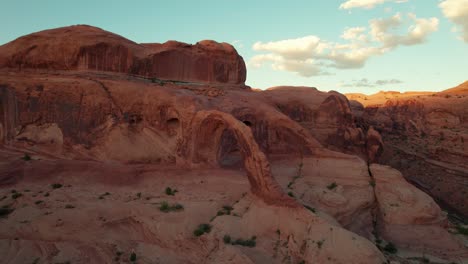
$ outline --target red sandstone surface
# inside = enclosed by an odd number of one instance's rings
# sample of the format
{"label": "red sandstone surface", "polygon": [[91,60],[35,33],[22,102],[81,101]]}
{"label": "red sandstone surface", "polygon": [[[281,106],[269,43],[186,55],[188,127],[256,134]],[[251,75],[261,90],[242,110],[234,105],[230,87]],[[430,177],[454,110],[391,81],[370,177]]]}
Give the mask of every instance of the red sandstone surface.
{"label": "red sandstone surface", "polygon": [[[400,171],[376,163],[387,159],[388,144],[384,127],[368,115],[368,108],[336,92],[323,92],[307,87],[277,87],[262,91],[255,91],[244,85],[246,72],[243,60],[229,44],[205,41],[192,45],[172,41],[161,44],[137,44],[117,35],[90,26],[76,26],[44,31],[25,36],[0,47],[0,204],[3,208],[0,220],[0,251],[3,263],[130,263],[133,252],[137,263],[380,263],[407,263],[408,259],[446,263],[468,260],[465,238],[431,197],[406,181]],[[455,128],[465,124],[464,107],[452,105],[450,118],[429,112],[430,122],[421,124],[432,128],[445,121]],[[415,98],[404,113],[400,103],[385,104],[398,112],[390,113],[403,118],[427,112]],[[200,224],[210,225],[205,233],[194,235]],[[462,157],[457,153],[452,163],[461,163]],[[392,244],[399,250],[396,254],[391,249]],[[410,126],[415,120],[404,119]]]}

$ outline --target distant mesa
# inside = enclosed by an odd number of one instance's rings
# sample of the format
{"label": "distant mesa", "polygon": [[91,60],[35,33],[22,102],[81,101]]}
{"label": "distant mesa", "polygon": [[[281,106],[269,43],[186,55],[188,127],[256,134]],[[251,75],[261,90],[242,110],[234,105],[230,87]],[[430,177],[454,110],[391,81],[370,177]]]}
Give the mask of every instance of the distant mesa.
{"label": "distant mesa", "polygon": [[190,82],[230,84],[244,84],[246,79],[246,69],[244,60],[230,44],[207,40],[200,41],[194,45],[173,41],[169,41],[165,43],[147,43],[139,44],[113,33],[94,27],[86,25],[76,25],[37,32],[19,38],[0,47],[0,68],[29,69],[107,71],[132,74],[152,78]]}

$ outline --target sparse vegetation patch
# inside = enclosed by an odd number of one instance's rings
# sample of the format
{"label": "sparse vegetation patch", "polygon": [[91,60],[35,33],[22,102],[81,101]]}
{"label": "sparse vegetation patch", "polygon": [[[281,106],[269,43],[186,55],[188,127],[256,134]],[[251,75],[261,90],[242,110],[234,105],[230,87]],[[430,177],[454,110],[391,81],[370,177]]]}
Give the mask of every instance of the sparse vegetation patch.
{"label": "sparse vegetation patch", "polygon": [[198,229],[194,230],[193,234],[198,237],[206,233],[209,233],[211,231],[212,227],[210,224],[201,224],[196,228]]}
{"label": "sparse vegetation patch", "polygon": [[385,251],[391,254],[393,254],[397,253],[398,250],[397,249],[394,244],[390,242],[391,243],[389,243],[382,249]]}
{"label": "sparse vegetation patch", "polygon": [[176,211],[180,211],[184,209],[183,205],[177,203],[172,205],[165,201],[163,201],[160,206],[159,208],[160,210],[161,211],[165,213]]}
{"label": "sparse vegetation patch", "polygon": [[238,245],[248,247],[255,247],[256,245],[256,236],[253,236],[249,239],[240,239],[233,240],[230,235],[225,235],[223,238],[223,240],[225,244]]}
{"label": "sparse vegetation patch", "polygon": [[179,191],[176,189],[172,189],[171,187],[167,187],[165,190],[166,195],[173,196]]}
{"label": "sparse vegetation patch", "polygon": [[7,207],[3,207],[1,208],[0,209],[0,218],[2,218],[6,217],[11,213],[15,210],[14,209]]}
{"label": "sparse vegetation patch", "polygon": [[59,183],[53,183],[55,184],[51,184],[52,189],[57,189],[62,187],[63,185]]}
{"label": "sparse vegetation patch", "polygon": [[334,182],[327,186],[328,189],[331,190],[335,189],[338,185],[337,186],[336,182]]}

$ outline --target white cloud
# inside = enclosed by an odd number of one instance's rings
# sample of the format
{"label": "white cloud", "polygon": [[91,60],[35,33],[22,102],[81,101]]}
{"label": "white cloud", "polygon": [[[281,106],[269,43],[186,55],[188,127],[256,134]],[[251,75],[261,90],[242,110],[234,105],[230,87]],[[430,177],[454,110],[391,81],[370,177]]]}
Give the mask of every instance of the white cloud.
{"label": "white cloud", "polygon": [[[266,42],[258,42],[253,45],[253,50],[265,53],[256,55],[248,62],[248,66],[259,67],[268,63],[273,69],[278,70],[293,72],[305,77],[328,74],[330,68],[343,69],[351,69],[362,68],[371,57],[381,55],[391,51],[400,46],[416,45],[426,41],[429,34],[437,30],[438,26],[438,18],[419,19],[412,13],[404,17],[399,13],[387,19],[377,19],[369,21],[369,27],[360,27],[346,28],[341,37],[345,43],[332,42],[321,39],[317,36],[312,35],[294,39]],[[405,31],[404,26],[411,22]]]}
{"label": "white cloud", "polygon": [[417,18],[415,14],[408,14],[408,18],[414,22],[403,35],[395,33],[394,32],[402,26],[404,22],[401,14],[397,13],[397,14],[387,19],[375,19],[370,21],[371,35],[374,40],[382,43],[385,48],[394,48],[400,45],[404,45],[408,46],[422,43],[426,41],[429,34],[438,30],[439,20],[436,18],[430,18],[426,19],[422,18]]}
{"label": "white cloud", "polygon": [[316,50],[319,52],[326,47],[326,43],[321,43],[320,38],[313,36],[307,36],[302,38],[282,40],[274,42],[270,42],[264,43],[258,42],[253,45],[253,49],[257,51],[269,51],[280,55],[286,58],[291,59],[304,58],[302,57],[308,56]]}
{"label": "white cloud", "polygon": [[468,0],[444,0],[438,5],[442,10],[443,14],[451,21],[457,25],[458,27],[457,31],[461,31],[461,37],[464,42],[468,43]]}
{"label": "white cloud", "polygon": [[401,3],[409,1],[407,0],[348,0],[340,5],[340,9],[362,8],[367,9],[371,9],[378,5],[382,4],[386,2],[390,2]]}
{"label": "white cloud", "polygon": [[403,81],[396,79],[386,79],[374,81],[371,81],[366,78],[362,78],[364,79],[355,80],[345,83],[340,83],[339,86],[342,87],[358,87],[362,88],[366,87],[371,88],[384,86],[401,84],[404,82]]}

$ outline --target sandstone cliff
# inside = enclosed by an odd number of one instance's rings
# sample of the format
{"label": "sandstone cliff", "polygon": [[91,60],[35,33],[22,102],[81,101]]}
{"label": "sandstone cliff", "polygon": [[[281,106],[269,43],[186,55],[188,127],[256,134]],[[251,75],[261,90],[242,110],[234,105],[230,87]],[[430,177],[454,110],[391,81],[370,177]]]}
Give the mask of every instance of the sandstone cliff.
{"label": "sandstone cliff", "polygon": [[42,31],[21,37],[0,47],[0,67],[6,67],[17,69],[78,70],[106,71],[133,74],[151,78],[155,78],[189,82],[244,84],[246,77],[245,63],[242,58],[232,46],[226,43],[219,43],[212,41],[202,41],[194,45],[171,41],[161,44],[138,44],[113,33],[98,28],[85,25],[74,26]]}
{"label": "sandstone cliff", "polygon": [[[134,252],[141,263],[380,263],[396,257],[382,250],[382,243],[394,243],[400,249],[452,261],[466,258],[468,254],[462,240],[448,232],[446,216],[430,197],[405,181],[397,170],[372,164],[388,148],[378,132],[386,129],[367,120],[367,109],[336,92],[323,93],[311,88],[283,87],[262,92],[249,90],[245,85],[245,64],[231,45],[204,40],[195,45],[172,42],[161,44],[137,44],[111,33],[89,26],[76,26],[34,33],[0,47],[0,190],[3,209],[0,249],[6,263],[49,262],[105,263],[111,261],[127,261]],[[415,123],[403,118],[411,112],[416,116],[424,111],[419,103],[413,102],[414,111],[403,112],[400,116],[409,124]],[[363,158],[330,150],[326,148],[358,154]],[[428,239],[422,250],[418,238]],[[431,120],[437,123],[441,119],[435,115]],[[357,105],[361,112],[352,114]]]}

